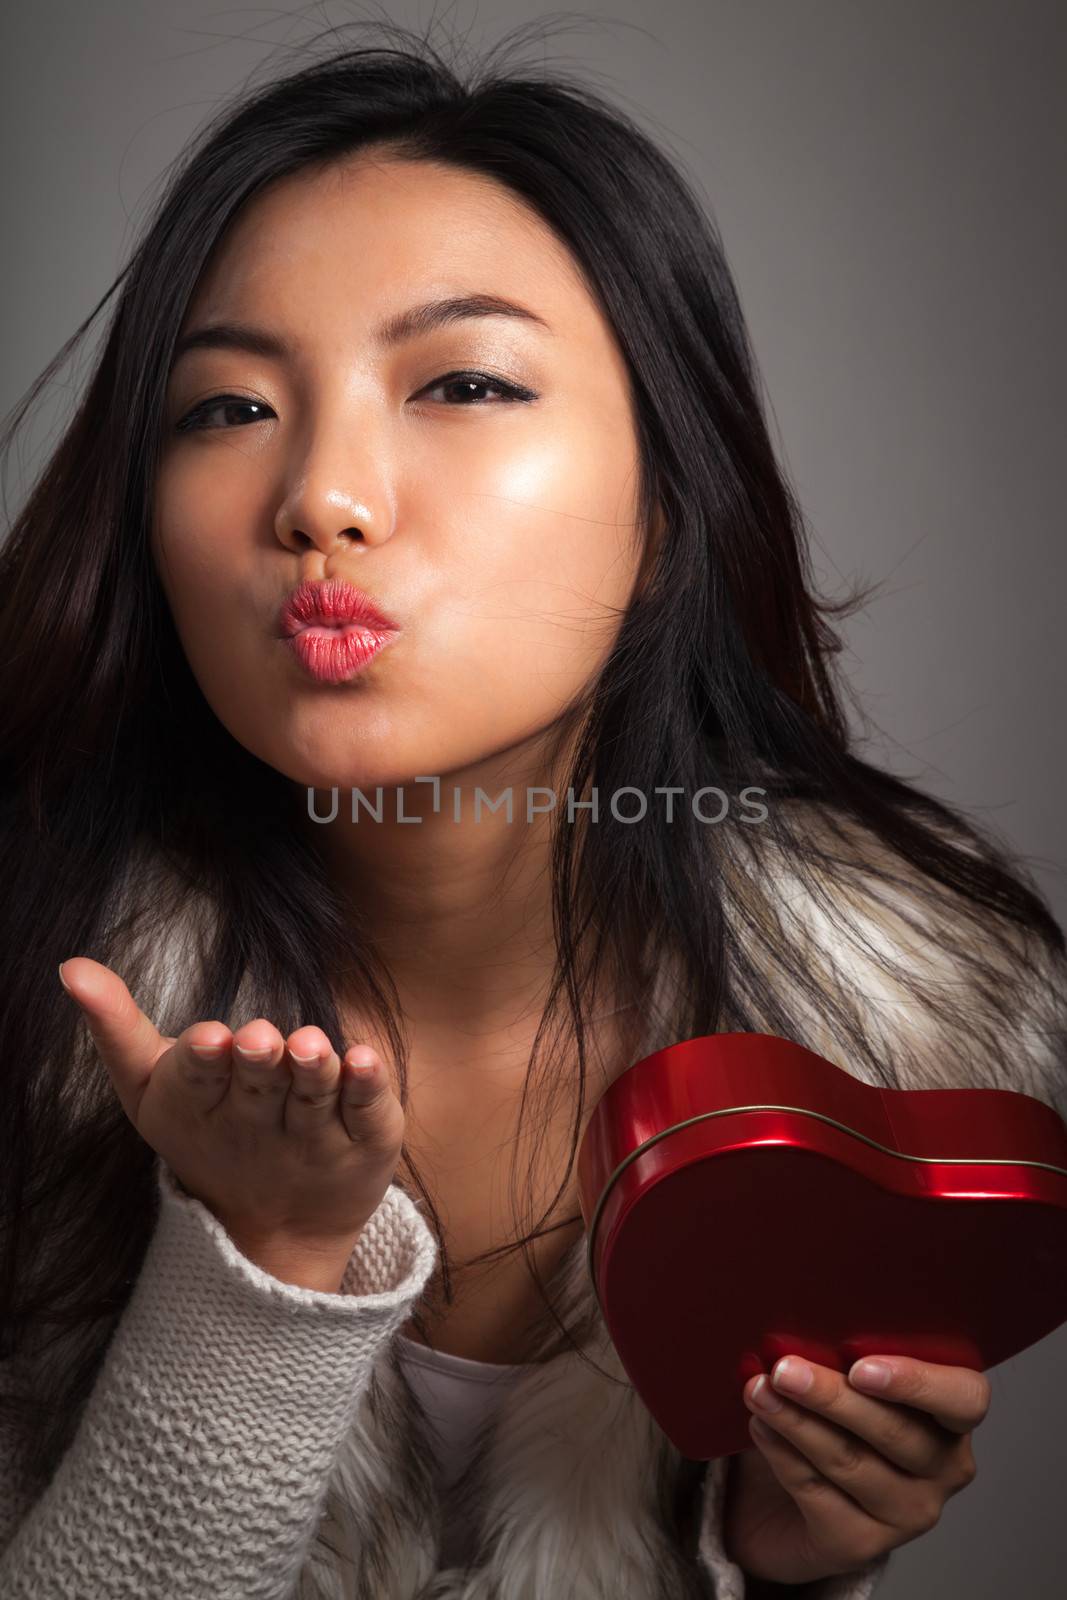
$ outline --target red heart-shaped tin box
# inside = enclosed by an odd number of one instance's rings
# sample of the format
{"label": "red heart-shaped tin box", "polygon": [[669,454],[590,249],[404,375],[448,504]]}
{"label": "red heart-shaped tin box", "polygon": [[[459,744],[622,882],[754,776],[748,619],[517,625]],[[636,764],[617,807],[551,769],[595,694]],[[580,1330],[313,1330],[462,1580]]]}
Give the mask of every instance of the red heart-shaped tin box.
{"label": "red heart-shaped tin box", "polygon": [[730,1033],[690,1039],[639,1060],[608,1087],[587,1124],[578,1155],[579,1198],[587,1232],[589,1269],[608,1332],[634,1389],[671,1442],[689,1459],[709,1459],[752,1447],[742,1386],[790,1352],[843,1372],[864,1354],[887,1353],[984,1370],[1030,1346],[1067,1320],[1067,1125],[1048,1104],[1016,1091],[985,1089],[888,1090],[866,1084],[801,1045],[764,1033]]}

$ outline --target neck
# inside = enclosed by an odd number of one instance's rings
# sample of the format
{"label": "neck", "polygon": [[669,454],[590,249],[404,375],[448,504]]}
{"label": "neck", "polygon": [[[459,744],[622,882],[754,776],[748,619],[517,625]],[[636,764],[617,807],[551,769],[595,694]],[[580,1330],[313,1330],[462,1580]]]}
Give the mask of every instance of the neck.
{"label": "neck", "polygon": [[[367,928],[394,981],[406,1015],[414,1022],[435,1028],[461,1023],[486,1029],[516,1027],[541,1014],[555,966],[551,871],[552,814],[528,809],[528,790],[533,808],[547,804],[554,793],[566,827],[566,794],[557,791],[534,752],[510,753],[441,778],[436,795],[434,784],[410,781],[400,786],[359,784],[353,821],[352,790],[293,790],[301,827],[308,833],[341,896]],[[491,802],[509,791],[512,799],[511,821],[505,804],[494,811],[476,801],[479,793]],[[612,996],[596,1009],[612,1015]]]}

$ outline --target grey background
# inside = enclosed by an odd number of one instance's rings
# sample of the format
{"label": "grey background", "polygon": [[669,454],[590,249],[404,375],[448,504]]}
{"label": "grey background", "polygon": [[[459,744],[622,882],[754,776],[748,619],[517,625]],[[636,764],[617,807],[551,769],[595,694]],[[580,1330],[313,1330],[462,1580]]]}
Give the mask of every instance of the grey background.
{"label": "grey background", "polygon": [[[1033,866],[1062,923],[1067,917],[1067,875],[1062,825],[1065,646],[1062,488],[1064,363],[1061,299],[1067,274],[1062,186],[1065,14],[1057,3],[850,3],[840,0],[731,4],[711,0],[614,1],[609,7],[568,9],[574,26],[550,38],[547,57],[587,71],[662,141],[695,179],[720,225],[763,371],[775,438],[813,529],[816,573],[825,592],[858,578],[886,580],[884,591],[847,628],[846,672],[862,695],[879,760],[993,824]],[[224,8],[197,0],[40,0],[6,9],[0,34],[3,87],[3,354],[0,411],[6,412],[112,282],[167,165],[206,116],[273,53],[278,70],[314,31],[371,13],[353,4]],[[896,1550],[879,1600],[1060,1596],[1067,1567],[1065,1328],[992,1371],[993,1404],[974,1441],[979,1474],[924,1538]],[[521,20],[560,13],[527,0],[467,0],[435,11],[476,49]],[[56,387],[18,467],[27,477],[70,402],[77,370]],[[424,24],[432,6],[385,0],[386,15]],[[19,476],[7,481],[9,512],[19,496]]]}

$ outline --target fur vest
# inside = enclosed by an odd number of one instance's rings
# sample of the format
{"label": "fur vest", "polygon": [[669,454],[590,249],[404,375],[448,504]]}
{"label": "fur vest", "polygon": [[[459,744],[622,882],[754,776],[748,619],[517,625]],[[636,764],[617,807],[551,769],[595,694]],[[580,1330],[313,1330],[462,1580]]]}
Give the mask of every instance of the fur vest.
{"label": "fur vest", "polygon": [[[722,1518],[729,1459],[689,1462],[668,1441],[629,1385],[605,1328],[586,1266],[584,1235],[570,1250],[548,1288],[578,1347],[525,1370],[482,1431],[472,1462],[449,1496],[438,1500],[431,1478],[425,1418],[392,1349],[381,1358],[335,1472],[317,1537],[304,1568],[297,1600],[684,1600],[744,1600],[745,1576],[723,1551]],[[734,863],[726,885],[730,936],[750,954],[746,980],[739,963],[731,1006],[721,1030],[778,1031],[779,1010],[768,1000],[789,982],[774,960],[788,941],[838,1001],[831,1015],[790,984],[791,1036],[865,1081],[901,1088],[1003,1087],[1035,1095],[1067,1117],[1067,965],[1062,954],[966,908],[899,860],[880,857],[872,841],[832,828],[822,834],[826,870],[804,878],[784,858]],[[456,1512],[475,1517],[481,1540],[471,1568],[437,1571],[436,1553],[441,1529]],[[822,1600],[866,1600],[885,1569],[886,1557],[804,1591]],[[663,970],[642,1055],[676,1041],[671,975]],[[824,830],[825,819],[812,813],[808,828]],[[902,989],[903,976],[915,983],[918,994]]]}
{"label": "fur vest", "polygon": [[[443,1498],[435,1490],[425,1416],[390,1344],[379,1357],[332,1475],[316,1534],[305,1555],[296,1600],[744,1600],[745,1576],[723,1550],[722,1522],[729,1458],[697,1463],[683,1458],[664,1436],[627,1381],[600,1315],[579,1237],[546,1287],[578,1347],[532,1363],[504,1394],[463,1476]],[[730,987],[720,1031],[765,1031],[791,1037],[864,1081],[896,1088],[987,1087],[1015,1089],[1042,1099],[1067,1120],[1067,963],[1063,951],[971,907],[864,837],[811,809],[804,825],[823,853],[814,873],[800,872],[789,852],[730,850],[720,869]],[[181,995],[182,950],[167,941],[153,980],[135,997],[163,1031],[176,1033],[189,1023]],[[663,966],[649,1008],[643,1054],[678,1041],[679,977]],[[477,1554],[469,1568],[438,1570],[440,1531],[461,1510],[479,1529]],[[886,1558],[804,1590],[819,1600],[866,1600],[884,1570]],[[239,998],[227,1020],[234,1027],[255,1014]]]}

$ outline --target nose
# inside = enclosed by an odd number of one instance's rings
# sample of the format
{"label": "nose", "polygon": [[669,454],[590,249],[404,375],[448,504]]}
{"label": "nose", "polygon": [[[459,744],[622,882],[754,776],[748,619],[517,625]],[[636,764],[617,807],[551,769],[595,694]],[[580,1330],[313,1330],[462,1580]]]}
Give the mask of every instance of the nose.
{"label": "nose", "polygon": [[302,464],[302,471],[279,506],[275,519],[276,536],[285,548],[301,555],[315,548],[325,555],[362,545],[373,546],[389,538],[393,522],[391,496],[381,475],[381,453],[377,451],[378,469],[371,465],[372,455],[364,446],[352,446],[353,430],[350,424],[342,439],[332,447],[321,436]]}

